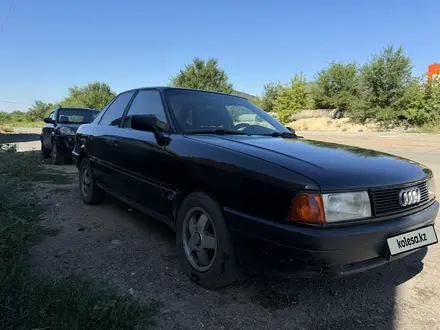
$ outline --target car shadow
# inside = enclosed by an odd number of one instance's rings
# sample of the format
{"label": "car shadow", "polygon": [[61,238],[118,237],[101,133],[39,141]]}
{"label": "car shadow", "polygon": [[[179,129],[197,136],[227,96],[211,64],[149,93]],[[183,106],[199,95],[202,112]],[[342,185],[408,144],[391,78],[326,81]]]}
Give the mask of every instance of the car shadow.
{"label": "car shadow", "polygon": [[[391,329],[395,328],[397,287],[411,279],[423,270],[423,263],[419,261],[422,254],[426,254],[426,250],[422,250],[404,258],[363,273],[335,279],[287,279],[271,275],[249,276],[244,276],[238,283],[228,287],[216,290],[211,290],[212,298],[220,304],[227,304],[232,301],[247,305],[254,310],[265,311],[269,317],[267,326],[284,322],[294,315],[298,317],[294,329],[297,325],[305,329],[333,329],[340,328],[345,329],[362,328]],[[129,220],[134,223],[139,230],[147,232],[162,242],[168,247],[169,255],[162,257],[168,261],[172,260],[178,268],[177,252],[175,246],[175,233],[167,226],[135,210],[114,198],[110,196],[106,198],[106,203],[111,203],[113,207],[130,210]],[[204,289],[200,288],[201,292],[206,292]],[[243,319],[248,316],[242,315]]]}
{"label": "car shadow", "polygon": [[27,142],[38,141],[40,140],[40,136],[39,134],[27,133],[19,134],[21,133],[4,133],[0,134],[0,143],[12,143]]}
{"label": "car shadow", "polygon": [[362,328],[391,329],[395,328],[397,287],[411,279],[423,270],[423,263],[419,261],[419,255],[427,253],[423,250],[408,257],[363,273],[335,279],[286,279],[264,276],[256,278],[247,278],[237,287],[251,289],[250,301],[256,305],[260,306],[272,313],[290,311],[294,313],[302,313],[307,311],[313,315],[309,323],[300,325],[305,328],[328,329],[350,329],[358,327]]}

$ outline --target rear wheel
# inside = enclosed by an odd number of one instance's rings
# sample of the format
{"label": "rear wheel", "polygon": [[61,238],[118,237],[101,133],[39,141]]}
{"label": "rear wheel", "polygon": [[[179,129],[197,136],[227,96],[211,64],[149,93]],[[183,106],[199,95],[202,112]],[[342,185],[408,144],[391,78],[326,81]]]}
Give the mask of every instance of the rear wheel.
{"label": "rear wheel", "polygon": [[81,162],[80,165],[79,178],[79,182],[80,192],[84,203],[89,205],[98,204],[102,202],[104,196],[104,192],[97,186],[95,177],[91,168],[90,162],[88,158],[84,158]]}
{"label": "rear wheel", "polygon": [[177,246],[179,250],[181,264],[184,271],[193,281],[202,286],[208,288],[216,288],[232,284],[241,276],[242,272],[237,257],[236,250],[230,233],[225,221],[222,210],[218,203],[207,195],[199,191],[188,196],[183,202],[178,214],[176,236]]}
{"label": "rear wheel", "polygon": [[57,147],[54,141],[52,144],[52,150],[51,154],[52,158],[52,161],[54,165],[60,165],[64,164],[65,157],[58,152]]}

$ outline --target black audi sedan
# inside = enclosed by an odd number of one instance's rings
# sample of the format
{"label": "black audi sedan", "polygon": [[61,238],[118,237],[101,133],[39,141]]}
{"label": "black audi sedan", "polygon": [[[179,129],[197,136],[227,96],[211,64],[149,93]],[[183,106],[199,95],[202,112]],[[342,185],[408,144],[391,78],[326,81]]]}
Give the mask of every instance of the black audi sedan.
{"label": "black audi sedan", "polygon": [[245,272],[277,271],[303,277],[316,276],[338,277],[363,271],[412,254],[423,259],[429,245],[437,243],[434,222],[440,205],[435,198],[435,186],[432,172],[424,166],[412,161],[380,152],[342,145],[302,139],[245,98],[219,93],[177,88],[158,87],[136,89],[121,93],[105,107],[92,123],[80,126],[76,134],[73,155],[79,170],[81,197],[86,204],[98,204],[106,192],[170,226],[176,233],[176,241],[182,268],[193,281],[207,288],[215,288],[233,283]]}

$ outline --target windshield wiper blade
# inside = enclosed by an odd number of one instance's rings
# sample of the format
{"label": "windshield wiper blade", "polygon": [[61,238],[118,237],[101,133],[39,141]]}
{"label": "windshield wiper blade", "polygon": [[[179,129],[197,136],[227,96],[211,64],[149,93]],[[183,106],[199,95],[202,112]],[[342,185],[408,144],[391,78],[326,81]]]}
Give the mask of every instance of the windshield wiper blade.
{"label": "windshield wiper blade", "polygon": [[299,137],[295,134],[290,132],[272,132],[274,133],[266,134],[262,134],[260,135],[267,136],[277,137],[288,138],[295,138]]}
{"label": "windshield wiper blade", "polygon": [[248,134],[243,132],[233,131],[222,129],[215,129],[213,130],[204,130],[187,132],[184,134],[209,134],[226,135],[230,134],[231,135],[250,135]]}

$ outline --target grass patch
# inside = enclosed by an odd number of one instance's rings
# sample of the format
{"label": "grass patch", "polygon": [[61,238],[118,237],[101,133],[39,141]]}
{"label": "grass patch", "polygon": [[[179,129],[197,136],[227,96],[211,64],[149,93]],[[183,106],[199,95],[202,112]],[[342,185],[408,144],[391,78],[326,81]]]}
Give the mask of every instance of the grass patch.
{"label": "grass patch", "polygon": [[151,315],[156,311],[157,307],[153,306],[144,307],[135,302],[129,297],[122,297],[117,295],[110,290],[102,290],[75,278],[66,279],[55,283],[51,283],[31,278],[25,264],[15,262],[1,272],[0,303],[0,329],[29,329],[40,328],[61,329],[129,329],[137,327],[141,317]]}
{"label": "grass patch", "polygon": [[73,183],[74,179],[73,175],[59,171],[45,172],[37,171],[31,176],[31,180],[35,182],[44,182],[54,184],[58,184],[60,185]]}
{"label": "grass patch", "polygon": [[32,128],[41,128],[44,126],[44,122],[42,121],[38,121],[34,122],[30,121],[10,121],[12,122],[7,122],[7,125],[11,127],[15,127]]}
{"label": "grass patch", "polygon": [[437,123],[432,123],[426,124],[415,129],[414,128],[414,132],[423,133],[440,133],[440,122],[435,122]]}
{"label": "grass patch", "polygon": [[39,168],[41,164],[37,153],[32,152],[27,153],[0,152],[0,315],[0,329],[29,329],[38,328],[61,329],[131,329],[137,327],[141,322],[143,326],[151,323],[152,317],[157,311],[157,305],[142,305],[128,296],[121,297],[107,287],[99,289],[95,286],[75,278],[70,278],[55,282],[49,279],[36,278],[30,274],[27,259],[27,251],[30,245],[36,242],[41,236],[48,233],[38,223],[43,211],[34,194],[35,186],[31,185],[29,180],[32,173],[40,173]]}
{"label": "grass patch", "polygon": [[8,152],[0,153],[0,172],[6,172],[10,177],[23,179],[24,180],[35,182],[43,182],[55,184],[69,184],[74,182],[74,178],[73,175],[60,171],[52,170],[49,172],[42,170],[40,165],[41,163],[39,152],[16,153],[16,148],[8,149]]}

